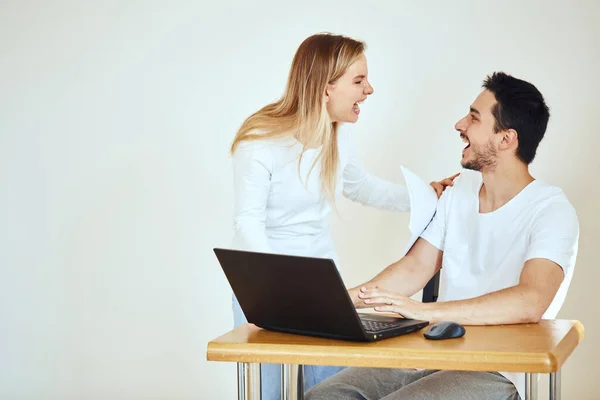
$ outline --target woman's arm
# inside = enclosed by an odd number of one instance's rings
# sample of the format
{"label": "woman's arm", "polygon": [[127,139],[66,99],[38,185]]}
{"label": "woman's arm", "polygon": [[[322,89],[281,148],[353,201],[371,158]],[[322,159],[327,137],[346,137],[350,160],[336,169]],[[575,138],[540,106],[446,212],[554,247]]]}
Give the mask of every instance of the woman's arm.
{"label": "woman's arm", "polygon": [[239,144],[233,155],[234,195],[234,246],[241,249],[260,252],[273,252],[269,245],[265,229],[266,225],[266,210],[271,181],[271,176],[273,165],[269,144],[262,141],[247,141]]}
{"label": "woman's arm", "polygon": [[[393,183],[377,177],[368,172],[364,167],[352,142],[350,141],[348,161],[343,172],[343,193],[346,198],[363,204],[385,210],[405,212],[411,210],[410,200],[407,187],[401,184]],[[430,184],[435,190],[439,198],[447,186],[453,186],[453,180],[460,174],[456,174],[448,178]]]}
{"label": "woman's arm", "polygon": [[403,212],[410,211],[410,201],[407,186],[390,182],[370,174],[364,167],[358,155],[358,153],[351,138],[349,138],[348,157],[348,161],[343,170],[343,193],[345,197],[353,201],[366,205],[386,210]]}

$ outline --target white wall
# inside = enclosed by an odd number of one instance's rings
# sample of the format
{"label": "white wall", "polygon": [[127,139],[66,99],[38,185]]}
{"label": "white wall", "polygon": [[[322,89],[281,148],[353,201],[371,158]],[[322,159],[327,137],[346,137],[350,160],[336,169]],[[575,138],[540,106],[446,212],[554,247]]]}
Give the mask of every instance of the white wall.
{"label": "white wall", "polygon": [[[374,95],[365,103],[358,126],[360,149],[368,168],[382,176],[397,181],[401,162],[429,181],[456,172],[462,145],[453,127],[477,94],[485,74],[501,69],[533,82],[543,91],[552,109],[552,120],[532,170],[538,178],[563,187],[579,212],[581,223],[580,256],[571,290],[560,317],[583,321],[588,335],[563,370],[564,398],[596,399],[598,373],[592,371],[600,351],[596,288],[600,279],[592,234],[599,225],[600,140],[597,129],[600,58],[600,4],[594,1],[534,2],[424,2],[305,1],[292,5],[281,1],[241,2],[154,1],[60,2],[3,0],[0,8],[0,399],[229,399],[235,396],[235,365],[205,362],[206,343],[231,328],[230,291],[211,249],[228,245],[231,234],[232,186],[228,146],[243,117],[281,94],[294,50],[305,37],[320,30],[346,34],[366,41]],[[406,239],[407,215],[375,211],[341,200],[333,225],[345,279],[352,285],[373,275],[397,257]]]}

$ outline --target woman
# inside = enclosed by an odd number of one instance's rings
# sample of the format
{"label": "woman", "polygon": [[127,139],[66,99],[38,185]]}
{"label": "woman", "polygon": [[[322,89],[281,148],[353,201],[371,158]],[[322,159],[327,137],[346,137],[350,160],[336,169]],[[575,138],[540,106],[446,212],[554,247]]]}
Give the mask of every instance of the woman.
{"label": "woman", "polygon": [[[237,133],[231,147],[233,158],[235,194],[234,227],[234,247],[247,250],[337,259],[330,233],[328,220],[335,198],[341,194],[354,201],[382,209],[397,211],[410,211],[408,189],[403,185],[390,183],[369,174],[361,165],[349,134],[337,131],[341,123],[357,123],[361,103],[374,91],[369,82],[364,43],[340,35],[318,34],[308,38],[299,46],[292,63],[286,89],[281,99],[264,107],[247,118]],[[262,376],[263,399],[278,399],[280,395],[280,366],[263,366]],[[339,367],[304,366],[305,390],[338,371]],[[235,297],[233,301],[235,327],[246,322]],[[453,177],[432,184],[440,196],[445,186],[452,184]]]}

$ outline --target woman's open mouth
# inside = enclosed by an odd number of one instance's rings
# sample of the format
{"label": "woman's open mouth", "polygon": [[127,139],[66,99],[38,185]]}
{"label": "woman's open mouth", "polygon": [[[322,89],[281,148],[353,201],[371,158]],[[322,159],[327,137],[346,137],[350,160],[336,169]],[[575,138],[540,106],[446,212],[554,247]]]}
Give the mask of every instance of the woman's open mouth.
{"label": "woman's open mouth", "polygon": [[353,108],[352,106],[352,111],[357,115],[359,115],[360,111],[360,106],[358,106],[366,100],[366,98],[365,98],[354,103]]}

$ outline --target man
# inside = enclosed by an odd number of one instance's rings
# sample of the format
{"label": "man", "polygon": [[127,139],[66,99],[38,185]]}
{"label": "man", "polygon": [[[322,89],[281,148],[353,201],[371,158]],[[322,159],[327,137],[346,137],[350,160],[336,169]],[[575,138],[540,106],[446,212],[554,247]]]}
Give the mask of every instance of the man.
{"label": "man", "polygon": [[[503,73],[494,73],[484,81],[482,91],[471,106],[468,114],[454,126],[466,144],[461,163],[465,170],[441,196],[434,217],[406,255],[363,285],[349,290],[357,308],[374,307],[376,311],[397,313],[405,317],[433,321],[450,320],[466,325],[482,325],[532,323],[555,317],[563,303],[573,274],[578,245],[579,227],[576,212],[561,190],[533,178],[528,168],[544,135],[549,117],[549,111],[540,92],[531,84]],[[338,399],[514,399],[524,398],[524,375],[514,373],[348,368],[306,393],[309,400]],[[440,297],[436,303],[422,303],[410,299],[441,269]]]}

